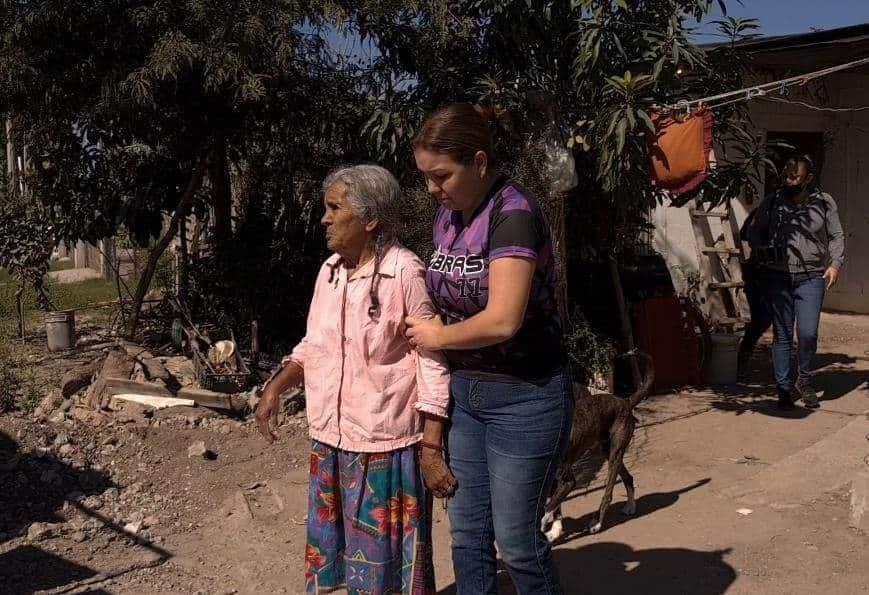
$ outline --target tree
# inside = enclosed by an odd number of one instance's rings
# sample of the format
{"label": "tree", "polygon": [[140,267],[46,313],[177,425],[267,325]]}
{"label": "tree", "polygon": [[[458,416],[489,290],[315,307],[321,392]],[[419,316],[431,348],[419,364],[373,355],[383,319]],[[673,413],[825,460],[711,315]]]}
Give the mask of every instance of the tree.
{"label": "tree", "polygon": [[139,311],[160,257],[189,213],[212,210],[219,241],[229,234],[231,168],[261,150],[264,133],[291,140],[285,154],[299,154],[312,147],[299,144],[325,134],[347,119],[337,114],[348,102],[334,101],[343,90],[352,101],[352,87],[334,74],[321,37],[309,31],[323,21],[326,4],[273,0],[269,2],[208,0],[126,2],[121,0],[87,1],[49,0],[37,3],[6,3],[3,7],[3,37],[0,53],[2,111],[14,114],[33,157],[28,181],[34,197],[56,221],[61,238],[91,240],[112,235],[122,225],[140,245],[151,245],[148,263],[136,289],[127,334],[135,333]]}
{"label": "tree", "polygon": [[[649,226],[647,213],[665,198],[653,184],[649,171],[649,146],[656,133],[652,115],[664,106],[741,87],[743,59],[733,50],[704,51],[692,41],[692,26],[708,17],[714,4],[727,11],[724,0],[555,0],[540,2],[517,0],[432,1],[400,4],[386,2],[344,3],[349,26],[380,49],[366,70],[375,90],[373,112],[366,129],[376,155],[412,180],[409,142],[424,113],[449,100],[485,103],[504,115],[499,137],[506,170],[526,175],[550,214],[559,246],[569,244],[574,254],[612,265],[630,255]],[[700,189],[681,200],[697,198],[713,203],[728,201],[753,188],[749,181],[763,163],[763,153],[749,133],[743,105],[733,105],[716,111],[715,136],[726,152],[719,155],[719,166]],[[552,192],[545,175],[546,147],[557,144],[570,149],[575,160],[579,184],[566,194]],[[719,23],[735,40],[751,33],[753,22],[728,19]]]}

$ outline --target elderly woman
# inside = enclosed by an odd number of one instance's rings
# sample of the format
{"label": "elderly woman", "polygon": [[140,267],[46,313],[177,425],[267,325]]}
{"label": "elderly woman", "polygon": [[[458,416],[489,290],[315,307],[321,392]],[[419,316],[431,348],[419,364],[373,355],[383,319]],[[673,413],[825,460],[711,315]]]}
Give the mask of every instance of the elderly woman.
{"label": "elderly woman", "polygon": [[[349,593],[434,593],[431,548],[431,495],[448,496],[456,485],[440,454],[442,421],[447,415],[449,377],[445,359],[439,352],[415,351],[405,338],[405,316],[428,318],[435,313],[426,289],[424,264],[395,238],[400,222],[400,188],[394,177],[385,169],[370,164],[337,169],[324,182],[325,215],[322,219],[329,249],[336,253],[320,268],[309,313],[306,334],[266,385],[257,414],[259,429],[272,442],[280,394],[292,387],[304,385],[312,444],[306,554],[306,592],[311,593],[346,588]],[[426,443],[439,448],[419,448]]]}

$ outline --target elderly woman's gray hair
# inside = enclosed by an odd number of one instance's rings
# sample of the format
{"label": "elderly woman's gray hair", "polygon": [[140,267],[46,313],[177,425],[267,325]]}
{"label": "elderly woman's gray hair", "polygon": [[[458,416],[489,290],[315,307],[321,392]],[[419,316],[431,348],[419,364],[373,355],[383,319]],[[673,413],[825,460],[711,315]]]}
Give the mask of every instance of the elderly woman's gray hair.
{"label": "elderly woman's gray hair", "polygon": [[394,176],[385,168],[370,164],[340,167],[329,174],[322,185],[324,192],[337,183],[343,184],[348,190],[347,199],[353,212],[364,224],[378,219],[379,225],[376,231],[379,245],[383,246],[398,235],[402,221],[402,199],[400,185]]}
{"label": "elderly woman's gray hair", "polygon": [[380,305],[377,293],[379,282],[379,269],[387,247],[397,236],[400,230],[402,221],[402,199],[400,185],[394,176],[385,168],[370,164],[340,167],[329,174],[323,182],[323,192],[339,182],[347,188],[347,199],[355,215],[365,224],[377,219],[378,225],[375,231],[374,270],[370,293],[371,304],[369,308],[369,315],[373,317],[377,315]]}

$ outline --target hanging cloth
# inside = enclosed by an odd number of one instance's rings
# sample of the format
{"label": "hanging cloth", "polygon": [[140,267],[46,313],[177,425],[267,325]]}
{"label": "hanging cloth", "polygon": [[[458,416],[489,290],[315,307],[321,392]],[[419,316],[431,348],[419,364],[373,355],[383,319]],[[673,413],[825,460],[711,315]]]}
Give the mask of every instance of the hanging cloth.
{"label": "hanging cloth", "polygon": [[703,108],[688,115],[656,114],[652,117],[657,133],[650,143],[650,167],[654,185],[675,195],[687,193],[695,189],[706,179],[710,166],[709,161],[713,145],[713,115],[709,109]]}

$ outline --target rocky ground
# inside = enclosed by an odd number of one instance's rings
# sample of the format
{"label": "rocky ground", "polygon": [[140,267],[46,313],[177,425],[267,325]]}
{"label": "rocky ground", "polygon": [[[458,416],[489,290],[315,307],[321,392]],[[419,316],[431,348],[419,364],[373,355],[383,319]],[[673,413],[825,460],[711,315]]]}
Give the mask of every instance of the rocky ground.
{"label": "rocky ground", "polygon": [[[261,593],[302,591],[307,459],[306,421],[292,400],[276,444],[267,446],[244,411],[228,415],[201,407],[103,412],[97,416],[83,414],[79,397],[64,399],[53,390],[67,370],[83,364],[88,357],[47,358],[38,339],[16,347],[15,359],[37,370],[47,396],[34,411],[0,414],[0,591],[7,593]],[[618,485],[607,526],[601,534],[589,537],[585,530],[598,503],[600,484],[596,481],[573,497],[565,508],[567,533],[556,549],[567,593],[818,593],[863,593],[869,584],[869,541],[863,529],[848,527],[852,481],[869,452],[866,390],[869,318],[827,314],[823,317],[819,385],[825,395],[820,411],[782,414],[773,406],[768,353],[759,353],[751,383],[719,390],[658,395],[643,403],[638,413],[641,423],[627,460],[638,485],[638,516],[629,519],[617,513],[625,494]],[[435,527],[436,566],[441,593],[453,592],[447,519],[438,506]]]}

